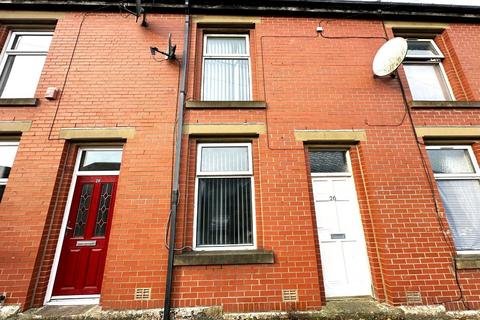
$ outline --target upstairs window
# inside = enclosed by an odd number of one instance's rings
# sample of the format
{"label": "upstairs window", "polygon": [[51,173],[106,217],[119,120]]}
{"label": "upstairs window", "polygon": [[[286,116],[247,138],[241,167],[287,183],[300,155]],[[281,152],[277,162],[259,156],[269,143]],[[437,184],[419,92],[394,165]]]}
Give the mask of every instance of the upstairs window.
{"label": "upstairs window", "polygon": [[227,34],[223,35],[213,34],[204,35],[203,58],[202,100],[207,101],[247,101],[251,100],[250,50],[249,49],[249,35],[233,35]]}
{"label": "upstairs window", "polygon": [[35,93],[46,58],[52,37],[52,32],[44,32],[30,31],[26,32],[14,31],[10,34],[6,44],[0,66],[2,71],[0,78],[0,98],[33,98]]}
{"label": "upstairs window", "polygon": [[15,157],[18,147],[18,142],[0,142],[0,202],[2,198],[8,181],[10,172],[14,162]]}
{"label": "upstairs window", "polygon": [[443,54],[433,40],[429,39],[408,39],[408,48],[407,55],[404,62],[404,68],[411,93],[414,100],[427,101],[446,101],[454,99],[448,80],[441,62],[444,58]]}
{"label": "upstairs window", "polygon": [[255,226],[254,217],[253,170],[252,166],[251,147],[250,143],[221,144],[215,143],[199,144],[198,148],[196,188],[196,214],[194,236],[195,249],[206,250],[245,249],[254,249]]}
{"label": "upstairs window", "polygon": [[457,251],[464,253],[480,253],[480,171],[470,146],[429,146],[427,150],[438,187],[447,218],[453,237]]}

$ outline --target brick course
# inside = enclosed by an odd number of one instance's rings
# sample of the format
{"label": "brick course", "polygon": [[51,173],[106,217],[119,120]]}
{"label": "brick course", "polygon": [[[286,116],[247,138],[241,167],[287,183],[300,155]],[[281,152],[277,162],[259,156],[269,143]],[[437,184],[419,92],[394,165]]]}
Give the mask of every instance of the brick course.
{"label": "brick course", "polygon": [[[240,137],[252,143],[254,169],[257,239],[258,248],[275,251],[275,265],[181,266],[174,270],[173,303],[175,307],[222,305],[227,312],[320,309],[325,300],[306,145],[294,139],[293,130],[365,129],[368,139],[350,147],[353,175],[368,249],[375,298],[395,305],[406,304],[406,292],[421,292],[423,304],[445,303],[450,310],[466,308],[458,299],[460,293],[452,268],[452,245],[447,223],[437,190],[434,191],[441,215],[436,214],[430,187],[419,152],[427,159],[424,147],[418,148],[409,118],[406,114],[398,79],[372,77],[371,63],[378,48],[385,42],[382,22],[377,20],[263,17],[251,32],[253,100],[267,101],[267,109],[224,109],[186,110],[185,123],[264,123],[268,132],[255,137]],[[24,308],[43,305],[75,162],[76,149],[84,142],[58,140],[59,128],[131,126],[136,128],[135,137],[126,141],[112,141],[124,147],[100,304],[107,309],[163,307],[167,258],[165,239],[170,203],[179,64],[150,56],[149,46],[165,47],[169,32],[181,58],[184,16],[172,14],[150,14],[148,29],[135,25],[134,18],[120,13],[68,13],[58,21],[52,43],[37,91],[40,102],[37,107],[0,108],[0,120],[33,120],[32,130],[23,134],[0,210],[0,261],[0,291],[7,291],[7,303],[20,303]],[[457,100],[476,101],[480,99],[480,56],[473,54],[480,49],[480,25],[453,23],[435,39],[446,57],[444,65]],[[180,201],[177,224],[177,247],[188,251],[192,245],[196,144],[206,137],[183,136]],[[476,109],[424,109],[411,111],[416,126],[457,126],[480,125],[480,112]],[[201,31],[193,23],[188,78],[188,99],[198,99],[201,67]],[[480,308],[480,270],[461,270],[458,276],[468,308]],[[50,85],[63,89],[61,99],[50,101],[41,98]],[[152,287],[152,300],[134,301],[134,289]],[[282,303],[283,289],[298,290],[299,302]],[[324,26],[324,38],[314,31],[318,25]],[[400,80],[409,92],[405,77],[400,68]],[[6,38],[6,26],[0,29],[0,40]],[[480,148],[478,142],[473,147],[480,158]],[[86,141],[97,145],[103,141]],[[230,137],[217,137],[218,142]]]}

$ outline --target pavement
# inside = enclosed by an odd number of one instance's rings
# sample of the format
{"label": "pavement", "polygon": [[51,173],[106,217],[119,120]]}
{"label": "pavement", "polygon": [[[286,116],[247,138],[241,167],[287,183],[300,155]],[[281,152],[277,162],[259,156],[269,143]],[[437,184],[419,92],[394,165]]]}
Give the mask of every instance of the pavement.
{"label": "pavement", "polygon": [[[203,308],[191,308],[175,309],[172,318],[176,320],[276,320],[284,319],[289,320],[412,320],[467,320],[480,319],[480,311],[447,312],[443,306],[394,307],[368,299],[352,299],[348,300],[330,301],[320,310],[304,312],[272,312],[250,313],[223,313],[221,307]],[[46,306],[21,312],[19,306],[6,306],[0,307],[0,320],[30,320],[34,319],[63,320],[71,319],[80,320],[145,320],[150,319],[159,320],[163,319],[162,309],[135,310],[124,310],[120,311],[110,310],[103,310],[97,305],[85,305],[81,306]]]}

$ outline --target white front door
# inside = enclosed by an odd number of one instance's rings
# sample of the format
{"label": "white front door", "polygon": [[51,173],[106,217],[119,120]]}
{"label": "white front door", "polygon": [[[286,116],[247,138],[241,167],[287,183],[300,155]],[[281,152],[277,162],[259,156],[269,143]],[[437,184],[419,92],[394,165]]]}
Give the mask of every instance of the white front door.
{"label": "white front door", "polygon": [[315,177],[312,172],[312,181],[315,204],[316,218],[325,291],[326,297],[367,296],[372,294],[370,270],[363,231],[354,185],[351,175],[341,176],[337,173],[332,176],[327,176]]}

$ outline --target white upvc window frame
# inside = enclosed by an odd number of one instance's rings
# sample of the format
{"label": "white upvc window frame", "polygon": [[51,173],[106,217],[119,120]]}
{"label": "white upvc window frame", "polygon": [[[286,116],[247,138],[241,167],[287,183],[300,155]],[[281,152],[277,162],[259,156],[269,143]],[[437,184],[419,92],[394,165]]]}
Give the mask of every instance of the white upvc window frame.
{"label": "white upvc window frame", "polygon": [[[476,157],[471,146],[469,145],[437,145],[433,146],[426,146],[426,150],[467,150],[471,162],[474,169],[474,173],[462,173],[460,174],[456,173],[442,174],[434,173],[435,181],[440,180],[476,180],[480,181],[480,168]],[[457,250],[457,254],[463,254],[467,255],[474,254],[480,254],[480,250],[469,250],[467,251]]]}
{"label": "white upvc window frame", "polygon": [[[13,159],[13,163],[15,162],[16,154],[18,151],[19,142],[17,141],[0,141],[0,151],[2,146],[16,146],[17,148]],[[0,185],[6,186],[8,182],[9,178],[0,178]],[[2,157],[2,155],[0,152],[0,157]],[[0,197],[0,203],[2,199]],[[13,169],[13,164],[12,167]]]}
{"label": "white upvc window frame", "polygon": [[[446,90],[448,97],[445,97],[445,100],[431,100],[434,101],[455,101],[455,97],[451,86],[444,68],[442,62],[445,57],[440,49],[432,39],[416,38],[407,38],[407,42],[428,42],[433,48],[437,54],[433,55],[415,55],[409,56],[407,50],[407,55],[404,60],[403,65],[437,65],[440,71],[440,79],[439,80]],[[415,99],[412,94],[413,101]],[[408,81],[408,74],[407,77],[407,83]]]}
{"label": "white upvc window frame", "polygon": [[[48,56],[48,50],[44,51],[24,51],[20,50],[10,49],[12,46],[17,36],[53,36],[53,31],[37,30],[12,30],[10,31],[1,54],[0,63],[0,77],[3,75],[4,70],[7,61],[10,56]],[[0,78],[0,99],[3,94],[4,88],[8,79],[10,75],[2,82]],[[38,81],[36,85],[38,88]],[[33,98],[34,96],[30,97]]]}
{"label": "white upvc window frame", "polygon": [[[211,101],[209,100],[205,100],[204,95],[205,71],[205,60],[210,59],[220,59],[243,60],[248,60],[249,80],[249,99],[245,101],[251,101],[253,96],[252,79],[251,57],[250,54],[250,38],[249,34],[230,34],[212,33],[204,34],[203,40],[202,63],[202,70],[201,93],[201,101]],[[207,42],[209,37],[237,38],[241,37],[245,38],[246,44],[246,54],[207,54]],[[241,101],[239,100],[232,100],[235,101]]]}
{"label": "white upvc window frame", "polygon": [[[255,200],[255,193],[253,171],[252,143],[200,143],[197,145],[196,168],[195,184],[194,207],[193,234],[193,250],[199,251],[249,250],[253,250],[257,249],[256,209]],[[250,178],[251,182],[251,206],[252,220],[253,244],[249,245],[239,244],[241,245],[219,245],[197,246],[197,228],[198,206],[198,193],[199,179],[202,178]],[[248,170],[242,171],[205,172],[201,172],[201,153],[203,147],[247,147],[248,157]]]}
{"label": "white upvc window frame", "polygon": [[100,171],[102,170],[94,171],[80,171],[81,160],[84,152],[93,151],[120,151],[123,158],[123,148],[118,146],[105,146],[97,147],[93,146],[91,147],[83,147],[79,148],[76,161],[74,172],[75,177],[78,176],[86,176],[97,175],[112,176],[119,175],[120,170]]}

